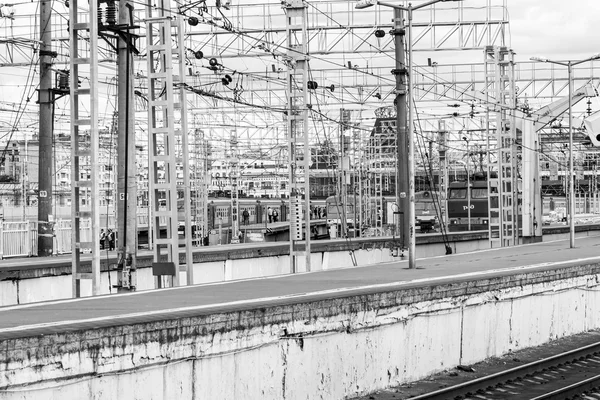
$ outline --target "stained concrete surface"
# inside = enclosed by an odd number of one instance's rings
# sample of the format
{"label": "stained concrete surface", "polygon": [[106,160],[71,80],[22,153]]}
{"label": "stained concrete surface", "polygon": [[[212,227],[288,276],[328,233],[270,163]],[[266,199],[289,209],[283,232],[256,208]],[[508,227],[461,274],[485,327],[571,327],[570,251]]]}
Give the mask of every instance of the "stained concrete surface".
{"label": "stained concrete surface", "polygon": [[516,367],[574,349],[595,343],[600,342],[600,329],[588,332],[570,336],[549,342],[543,345],[508,353],[501,357],[494,357],[481,362],[469,365],[475,372],[467,372],[454,368],[442,372],[421,380],[385,390],[375,392],[368,395],[353,398],[350,400],[403,400],[475,379]]}

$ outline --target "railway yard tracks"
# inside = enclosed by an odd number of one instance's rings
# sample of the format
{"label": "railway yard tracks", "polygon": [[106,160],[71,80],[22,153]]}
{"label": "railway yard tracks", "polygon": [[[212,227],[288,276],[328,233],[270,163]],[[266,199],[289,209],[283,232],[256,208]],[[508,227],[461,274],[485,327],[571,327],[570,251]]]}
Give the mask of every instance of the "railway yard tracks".
{"label": "railway yard tracks", "polygon": [[478,399],[527,399],[531,400],[600,399],[600,342],[593,344],[489,375],[410,398],[416,400],[453,399],[457,400]]}

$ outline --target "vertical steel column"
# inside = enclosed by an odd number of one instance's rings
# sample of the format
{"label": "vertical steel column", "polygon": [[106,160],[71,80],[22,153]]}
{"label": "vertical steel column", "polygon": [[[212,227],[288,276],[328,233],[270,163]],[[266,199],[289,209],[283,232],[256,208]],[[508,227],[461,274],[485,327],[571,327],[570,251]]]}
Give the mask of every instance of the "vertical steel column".
{"label": "vertical steel column", "polygon": [[[99,152],[98,119],[98,17],[97,2],[81,2],[74,0],[69,8],[70,20],[69,28],[70,44],[70,82],[71,116],[70,130],[71,136],[71,193],[72,241],[72,269],[73,297],[81,297],[81,280],[90,278],[92,282],[92,295],[98,295],[100,291],[99,201],[98,180],[98,156]],[[81,264],[82,253],[91,254],[91,272],[84,271]]]}
{"label": "vertical steel column", "polygon": [[514,53],[505,47],[488,46],[485,51],[485,83],[486,101],[489,106],[487,112],[488,172],[489,220],[489,238],[491,247],[504,247],[518,244],[518,201],[516,169],[517,152],[515,118],[514,111],[516,103],[516,96],[514,78]]}
{"label": "vertical steel column", "polygon": [[189,145],[188,112],[187,102],[186,75],[187,70],[186,64],[184,38],[185,28],[184,18],[180,16],[177,19],[177,52],[178,70],[179,76],[173,81],[179,86],[174,96],[178,97],[175,101],[175,108],[178,113],[177,117],[180,119],[180,130],[175,131],[176,139],[181,141],[181,153],[177,154],[177,162],[183,173],[183,212],[182,217],[183,221],[178,221],[178,223],[183,222],[184,226],[185,245],[186,255],[186,271],[187,285],[193,284],[193,262],[192,241],[191,196]]}
{"label": "vertical steel column", "polygon": [[407,68],[405,58],[405,36],[406,32],[404,23],[403,10],[398,8],[394,8],[394,27],[393,31],[395,50],[395,68],[394,72],[396,84],[395,88],[396,112],[396,143],[397,147],[396,184],[396,202],[404,218],[400,218],[401,213],[396,218],[398,234],[400,235],[400,241],[403,247],[407,242],[410,232],[410,226],[408,218],[409,200],[408,194],[409,190],[408,161],[407,106]]}
{"label": "vertical steel column", "polygon": [[340,225],[340,237],[348,237],[347,214],[348,208],[347,195],[346,172],[348,168],[345,165],[346,153],[344,136],[345,126],[345,116],[347,111],[342,108],[340,112],[339,137],[340,149],[338,162],[339,172],[338,178],[339,182],[339,207],[341,207],[340,214],[341,218]]}
{"label": "vertical steel column", "polygon": [[[117,190],[118,196],[116,200],[117,212],[117,227],[119,262],[117,285],[118,292],[135,290],[136,282],[135,274],[137,255],[137,182],[135,156],[135,115],[133,95],[133,58],[129,46],[131,39],[127,40],[122,37],[118,37],[118,113],[117,160]],[[120,26],[133,26],[133,21],[129,21],[130,13],[129,4],[124,0],[120,0],[119,5],[118,20]]]}
{"label": "vertical steel column", "polygon": [[194,132],[194,179],[192,180],[195,203],[194,214],[194,221],[196,228],[195,238],[196,236],[197,245],[203,245],[202,241],[204,236],[208,235],[208,222],[207,218],[208,192],[207,188],[208,176],[207,150],[206,141],[202,130],[196,128]]}
{"label": "vertical steel column", "polygon": [[239,188],[238,184],[239,176],[239,158],[237,132],[234,128],[230,134],[230,152],[229,163],[230,167],[229,170],[231,186],[231,230],[232,234],[230,243],[235,244],[239,243]]}
{"label": "vertical steel column", "polygon": [[[178,228],[177,197],[176,145],[174,111],[173,65],[172,59],[173,47],[171,43],[172,27],[172,15],[169,0],[160,0],[156,3],[148,2],[146,9],[146,24],[148,73],[149,151],[149,190],[152,194],[153,203],[151,206],[153,223],[154,263],[162,262],[162,256],[166,256],[168,262],[174,263],[173,279],[172,286],[179,286]],[[166,236],[161,238],[160,230],[166,224]],[[162,286],[161,277],[156,284]],[[167,249],[163,254],[162,249]]]}
{"label": "vertical steel column", "polygon": [[[308,136],[308,92],[307,88],[308,76],[308,60],[307,6],[303,0],[288,0],[285,4],[286,20],[287,54],[288,59],[287,88],[288,111],[287,122],[289,164],[290,208],[290,272],[295,273],[300,271],[300,257],[305,256],[305,271],[311,271],[310,260],[311,256],[310,243],[310,201],[309,178],[310,152]],[[305,227],[303,230],[303,210]],[[301,202],[304,195],[304,204]]]}
{"label": "vertical steel column", "polygon": [[52,30],[51,15],[52,11],[51,0],[41,0],[40,5],[40,74],[39,105],[40,112],[39,121],[39,158],[38,175],[39,185],[38,208],[38,256],[44,257],[53,255],[53,225],[49,220],[52,214],[53,194],[52,182],[53,172],[53,118],[52,114],[54,97],[52,90],[52,74],[51,70],[53,54],[52,49]]}
{"label": "vertical steel column", "polygon": [[438,148],[440,168],[439,183],[441,214],[441,219],[440,223],[442,233],[448,229],[448,206],[447,202],[449,177],[448,176],[448,161],[446,152],[448,148],[447,143],[447,133],[444,120],[439,120],[438,143]]}

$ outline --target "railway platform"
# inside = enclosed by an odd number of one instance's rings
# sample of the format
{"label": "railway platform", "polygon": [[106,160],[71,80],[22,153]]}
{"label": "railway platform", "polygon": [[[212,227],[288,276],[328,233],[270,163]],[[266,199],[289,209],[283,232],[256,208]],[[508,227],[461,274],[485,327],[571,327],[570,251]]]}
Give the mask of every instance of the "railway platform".
{"label": "railway platform", "polygon": [[454,365],[473,362],[554,339],[600,327],[600,236],[579,237],[573,250],[564,240],[445,256],[419,258],[417,269],[408,269],[406,260],[378,265],[138,292],[128,294],[53,301],[0,308],[0,398],[42,398],[58,386],[64,396],[97,386],[128,388],[121,394],[110,388],[97,398],[127,398],[127,389],[156,398],[170,398],[171,390],[179,389],[182,398],[284,398],[346,398],[418,379]]}

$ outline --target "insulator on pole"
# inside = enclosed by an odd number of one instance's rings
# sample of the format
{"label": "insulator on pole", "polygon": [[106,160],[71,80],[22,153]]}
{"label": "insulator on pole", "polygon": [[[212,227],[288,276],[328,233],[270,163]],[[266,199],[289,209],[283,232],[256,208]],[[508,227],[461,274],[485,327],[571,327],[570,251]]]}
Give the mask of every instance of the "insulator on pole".
{"label": "insulator on pole", "polygon": [[56,84],[59,90],[69,90],[69,79],[70,71],[68,70],[61,70],[57,73],[56,80]]}
{"label": "insulator on pole", "polygon": [[107,24],[112,26],[116,24],[117,20],[117,8],[114,0],[109,0],[111,1],[107,1],[107,5],[105,14],[106,16],[106,22]]}
{"label": "insulator on pole", "polygon": [[98,24],[99,26],[103,26],[103,10],[99,1],[98,3],[98,9],[97,14]]}

